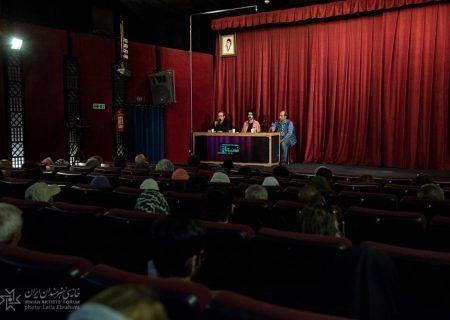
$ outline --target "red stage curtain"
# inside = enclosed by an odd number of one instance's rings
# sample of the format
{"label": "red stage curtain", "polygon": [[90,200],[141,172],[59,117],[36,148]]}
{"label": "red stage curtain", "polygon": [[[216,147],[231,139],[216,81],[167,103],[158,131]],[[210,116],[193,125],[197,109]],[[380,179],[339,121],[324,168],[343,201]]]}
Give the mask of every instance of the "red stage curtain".
{"label": "red stage curtain", "polygon": [[444,3],[383,12],[374,15],[338,20],[319,21],[315,23],[243,30],[236,33],[237,57],[216,57],[215,83],[215,103],[217,110],[224,109],[231,117],[236,127],[240,129],[247,109],[254,108],[258,117],[263,115],[269,120],[264,129],[277,117],[280,110],[286,108],[295,124],[299,141],[297,148],[297,160],[360,165],[370,165],[411,168],[444,168],[448,163],[448,147],[450,68],[450,4]]}

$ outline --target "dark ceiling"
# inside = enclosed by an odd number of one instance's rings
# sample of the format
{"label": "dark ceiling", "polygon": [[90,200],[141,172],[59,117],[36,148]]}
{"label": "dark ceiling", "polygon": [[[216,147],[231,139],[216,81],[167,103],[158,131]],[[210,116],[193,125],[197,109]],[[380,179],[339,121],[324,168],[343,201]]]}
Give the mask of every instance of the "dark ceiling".
{"label": "dark ceiling", "polygon": [[221,10],[227,10],[221,13],[193,16],[193,50],[198,51],[213,53],[215,33],[211,31],[210,26],[211,19],[234,15],[254,13],[254,8],[227,11],[230,9],[258,5],[258,12],[269,11],[329,2],[337,0],[270,0],[268,4],[261,0],[109,0],[98,0],[90,1],[78,0],[65,1],[43,0],[36,1],[22,0],[0,0],[0,17],[11,20],[20,21],[79,32],[94,33],[110,36],[117,37],[119,33],[119,20],[123,18],[125,29],[125,36],[131,40],[186,50],[189,49],[189,16],[193,14]]}

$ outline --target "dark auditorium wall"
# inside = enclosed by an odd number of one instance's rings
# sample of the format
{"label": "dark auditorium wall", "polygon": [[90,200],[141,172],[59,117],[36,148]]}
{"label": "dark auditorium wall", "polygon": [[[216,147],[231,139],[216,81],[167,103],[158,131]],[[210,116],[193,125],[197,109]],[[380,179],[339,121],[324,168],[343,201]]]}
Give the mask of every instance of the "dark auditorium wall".
{"label": "dark auditorium wall", "polygon": [[[85,155],[101,154],[105,160],[113,160],[112,66],[115,61],[116,49],[115,39],[93,35],[77,33],[69,33],[65,31],[32,25],[16,23],[16,27],[24,36],[27,46],[23,58],[24,64],[26,123],[25,131],[27,154],[27,158],[38,161],[47,156],[58,158],[65,156],[64,136],[65,132],[63,64],[64,56],[68,54],[68,36],[72,38],[72,55],[77,57],[80,65],[80,114],[88,127],[83,148]],[[175,70],[177,103],[166,106],[165,117],[166,128],[165,137],[165,156],[175,162],[184,162],[188,154],[190,142],[189,134],[190,110],[189,87],[189,52],[167,48],[159,48],[160,70]],[[130,42],[130,57],[128,67],[131,71],[131,77],[127,78],[125,94],[127,103],[149,103],[151,99],[148,76],[156,67],[155,47],[148,44]],[[194,79],[194,92],[201,91],[194,94],[194,130],[203,130],[204,126],[202,120],[205,114],[210,115],[212,111],[213,59],[211,55],[200,53],[193,53]],[[5,98],[0,103],[0,130],[5,133]],[[6,157],[6,136],[0,135],[0,155]],[[106,110],[92,110],[92,103],[106,103]]]}

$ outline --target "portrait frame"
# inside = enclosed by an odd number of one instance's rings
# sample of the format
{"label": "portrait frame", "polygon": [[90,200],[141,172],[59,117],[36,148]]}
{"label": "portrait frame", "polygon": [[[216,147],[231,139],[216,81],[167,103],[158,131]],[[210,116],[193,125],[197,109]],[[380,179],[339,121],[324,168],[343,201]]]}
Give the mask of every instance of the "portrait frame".
{"label": "portrait frame", "polygon": [[220,52],[220,56],[223,57],[229,57],[236,56],[237,51],[236,40],[236,33],[231,33],[229,34],[220,34],[219,38]]}

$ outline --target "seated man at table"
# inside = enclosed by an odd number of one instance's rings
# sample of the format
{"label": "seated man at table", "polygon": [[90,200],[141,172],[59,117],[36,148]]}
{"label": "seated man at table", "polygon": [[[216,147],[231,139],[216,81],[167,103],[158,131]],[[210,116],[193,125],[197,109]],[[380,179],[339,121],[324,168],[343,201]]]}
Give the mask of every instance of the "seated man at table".
{"label": "seated man at table", "polygon": [[241,132],[247,132],[251,133],[260,132],[261,130],[259,122],[254,119],[254,112],[251,110],[247,112],[247,114],[248,120],[244,122]]}
{"label": "seated man at table", "polygon": [[281,163],[287,163],[288,153],[289,147],[295,145],[297,142],[293,122],[287,119],[287,112],[284,110],[280,112],[278,121],[273,122],[269,130],[271,132],[280,132],[281,139],[280,144],[281,142],[281,150],[282,156]]}
{"label": "seated man at table", "polygon": [[212,127],[213,130],[217,132],[229,132],[232,128],[230,121],[227,119],[226,118],[224,111],[219,111],[217,116],[217,120],[214,123]]}

